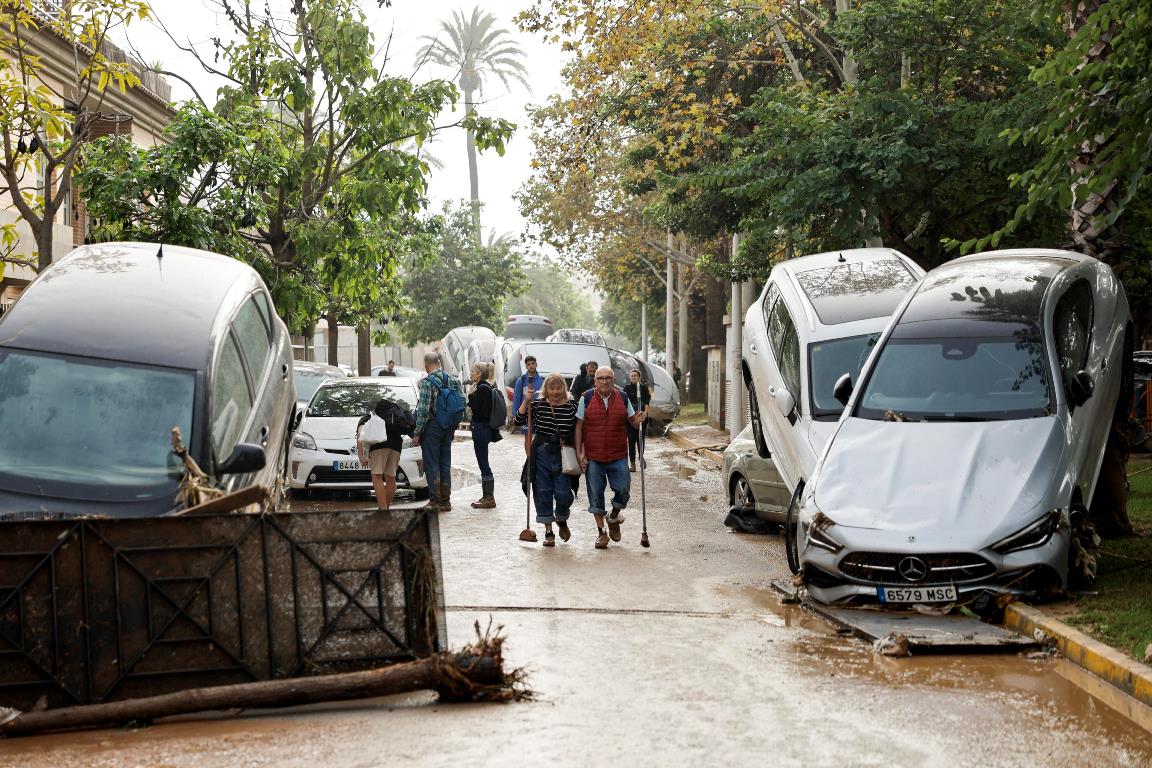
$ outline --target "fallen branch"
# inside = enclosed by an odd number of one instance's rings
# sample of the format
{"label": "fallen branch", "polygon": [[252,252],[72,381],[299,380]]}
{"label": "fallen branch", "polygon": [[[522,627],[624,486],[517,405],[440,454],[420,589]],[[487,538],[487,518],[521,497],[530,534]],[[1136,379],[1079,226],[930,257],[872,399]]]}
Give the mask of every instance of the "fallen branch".
{"label": "fallen branch", "polygon": [[15,716],[7,709],[8,721],[0,714],[0,737],[5,737],[150,721],[165,717],[215,710],[294,706],[327,701],[359,699],[423,690],[435,690],[442,700],[456,702],[503,702],[528,699],[533,695],[526,685],[526,676],[521,668],[506,673],[503,668],[501,627],[481,633],[478,621],[475,626],[477,641],[458,651],[441,653],[429,658],[367,671],[193,689],[157,696],[100,704],[24,713]]}

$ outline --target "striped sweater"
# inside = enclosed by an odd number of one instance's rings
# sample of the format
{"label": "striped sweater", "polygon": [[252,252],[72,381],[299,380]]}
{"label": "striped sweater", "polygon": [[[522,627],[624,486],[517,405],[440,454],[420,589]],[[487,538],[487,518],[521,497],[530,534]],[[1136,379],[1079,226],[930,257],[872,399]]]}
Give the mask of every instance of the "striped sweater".
{"label": "striped sweater", "polygon": [[[541,397],[537,397],[531,403],[532,433],[541,436],[559,435],[562,441],[568,445],[572,445],[574,440],[577,406],[575,402],[570,399],[558,406],[553,406]],[[515,419],[517,426],[526,424],[528,414],[517,413]]]}

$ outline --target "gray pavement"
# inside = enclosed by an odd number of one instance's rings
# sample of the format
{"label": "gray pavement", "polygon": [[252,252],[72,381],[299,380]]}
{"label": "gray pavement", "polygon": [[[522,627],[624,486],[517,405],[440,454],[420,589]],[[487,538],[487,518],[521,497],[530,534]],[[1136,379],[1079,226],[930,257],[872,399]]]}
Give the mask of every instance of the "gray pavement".
{"label": "gray pavement", "polygon": [[[721,526],[725,502],[714,462],[695,459],[666,440],[651,440],[647,490],[651,549],[640,548],[639,476],[634,476],[634,505],[620,542],[601,552],[592,548],[595,531],[582,488],[573,518],[573,539],[552,549],[517,541],[525,520],[525,500],[517,485],[523,453],[520,442],[508,438],[494,447],[498,508],[471,510],[479,488],[457,489],[453,512],[440,515],[450,645],[468,642],[474,621],[504,625],[507,664],[527,667],[538,701],[503,705],[440,705],[427,693],[222,719],[191,718],[142,729],[106,731],[0,742],[0,766],[234,766],[555,765],[998,766],[1135,766],[1152,764],[1148,736],[1075,687],[1061,674],[1061,662],[1012,656],[882,658],[799,608],[779,605],[768,583],[787,574],[778,537],[737,536]],[[461,469],[476,468],[469,443],[455,447]]]}

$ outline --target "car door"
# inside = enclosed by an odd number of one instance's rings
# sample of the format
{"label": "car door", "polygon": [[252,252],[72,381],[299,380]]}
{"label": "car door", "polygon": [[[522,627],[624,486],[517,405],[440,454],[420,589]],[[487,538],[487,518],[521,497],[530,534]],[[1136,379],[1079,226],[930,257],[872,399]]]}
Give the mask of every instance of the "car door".
{"label": "car door", "polygon": [[[221,338],[214,363],[210,388],[210,446],[213,457],[213,466],[219,467],[232,453],[238,443],[246,442],[253,419],[253,396],[238,341],[230,328]],[[228,491],[242,487],[244,478],[237,475],[217,475],[218,480]]]}
{"label": "car door", "polygon": [[[1091,283],[1084,279],[1073,281],[1058,299],[1053,312],[1053,338],[1059,370],[1060,384],[1067,399],[1071,380],[1079,371],[1087,370],[1095,382],[1099,381],[1099,366],[1090,366],[1090,353],[1094,344],[1093,331],[1095,310]],[[1069,441],[1073,448],[1071,468],[1075,475],[1074,481],[1085,490],[1094,477],[1096,461],[1103,446],[1111,419],[1105,418],[1106,424],[1097,425],[1101,418],[1100,407],[1106,397],[1105,392],[1098,392],[1081,405],[1069,405]]]}
{"label": "car door", "polygon": [[[799,417],[801,396],[800,391],[801,370],[800,347],[796,325],[785,301],[783,297],[775,303],[769,334],[772,356],[777,378],[768,388],[769,402],[761,408],[770,438],[777,471],[791,489],[803,478],[803,466],[801,462],[801,451],[805,437],[802,429],[803,425]],[[791,396],[793,407],[788,413],[782,412],[779,402],[784,393]]]}

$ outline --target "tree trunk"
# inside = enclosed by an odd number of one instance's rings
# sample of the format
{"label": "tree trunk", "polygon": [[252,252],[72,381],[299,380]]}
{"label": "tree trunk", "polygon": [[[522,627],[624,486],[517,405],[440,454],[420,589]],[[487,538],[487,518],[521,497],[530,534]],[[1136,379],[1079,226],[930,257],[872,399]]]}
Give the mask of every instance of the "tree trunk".
{"label": "tree trunk", "polygon": [[[466,145],[468,164],[470,191],[470,204],[472,213],[473,227],[478,242],[481,236],[480,213],[480,203],[478,183],[477,153],[475,143],[475,137],[472,130],[466,130]],[[473,90],[465,90],[465,108],[468,116],[476,113],[473,101],[474,94]]]}
{"label": "tree trunk", "polygon": [[369,324],[365,323],[357,328],[357,364],[358,375],[363,376],[367,376],[371,375],[372,362],[371,357],[371,351],[372,347],[371,338],[371,332]]}
{"label": "tree trunk", "polygon": [[326,316],[327,324],[327,330],[328,364],[335,366],[339,364],[338,355],[338,349],[339,327],[338,321],[334,312],[330,311]]}
{"label": "tree trunk", "polygon": [[[692,374],[691,360],[689,356],[689,341],[688,330],[689,326],[690,294],[688,283],[684,275],[684,268],[682,265],[679,270],[678,291],[679,295],[677,343],[678,341],[677,358],[678,362],[685,378]],[[692,402],[690,394],[687,402]]]}
{"label": "tree trunk", "polygon": [[[705,291],[696,291],[691,293],[685,305],[686,314],[691,313],[689,328],[685,329],[685,336],[689,342],[689,349],[686,350],[688,367],[692,372],[688,394],[688,401],[694,403],[707,403],[708,352],[704,345],[708,343],[708,328],[709,314],[705,297]],[[724,302],[719,305],[722,311]]]}

